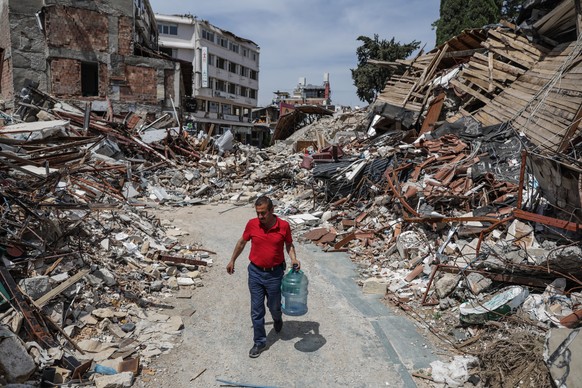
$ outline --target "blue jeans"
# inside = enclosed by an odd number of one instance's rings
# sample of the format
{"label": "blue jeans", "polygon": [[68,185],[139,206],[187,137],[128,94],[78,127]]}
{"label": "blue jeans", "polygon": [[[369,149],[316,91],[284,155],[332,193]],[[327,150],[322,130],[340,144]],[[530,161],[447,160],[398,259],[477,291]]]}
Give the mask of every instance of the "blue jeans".
{"label": "blue jeans", "polygon": [[265,316],[266,311],[265,306],[265,296],[267,299],[267,305],[274,321],[279,321],[282,319],[281,302],[281,284],[284,273],[284,266],[282,265],[272,271],[263,271],[257,268],[253,264],[249,264],[248,269],[248,284],[251,297],[251,317],[253,325],[254,337],[254,343],[258,345],[266,345]]}

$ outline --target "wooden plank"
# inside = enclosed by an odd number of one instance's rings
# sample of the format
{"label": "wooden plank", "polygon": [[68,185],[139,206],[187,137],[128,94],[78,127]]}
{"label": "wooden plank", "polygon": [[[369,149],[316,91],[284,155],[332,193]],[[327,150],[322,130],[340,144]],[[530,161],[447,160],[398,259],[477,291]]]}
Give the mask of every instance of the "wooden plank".
{"label": "wooden plank", "polygon": [[33,302],[36,307],[41,308],[53,298],[74,284],[90,272],[90,269],[83,269],[76,274],[72,276],[68,279],[59,284],[59,285],[50,291],[45,294],[41,297]]}
{"label": "wooden plank", "polygon": [[534,28],[541,34],[546,34],[551,28],[555,26],[558,21],[571,12],[574,5],[571,1],[563,1],[549,12],[541,18],[534,23]]}
{"label": "wooden plank", "polygon": [[[496,59],[494,59],[493,64],[494,64],[494,68],[505,73],[508,73],[516,77],[526,72],[526,70],[522,68],[514,66]],[[486,63],[488,62],[488,56],[480,54],[474,54],[476,55],[472,58],[482,61]]]}
{"label": "wooden plank", "polygon": [[489,45],[485,46],[491,51],[519,65],[528,69],[532,67],[535,63],[531,58],[515,50],[508,50],[504,47],[496,47]]}
{"label": "wooden plank", "polygon": [[495,117],[486,112],[482,111],[477,111],[473,116],[473,117],[485,126],[500,124],[503,121],[500,121],[498,117]]}
{"label": "wooden plank", "polygon": [[[546,100],[550,102],[554,106],[558,108],[567,110],[570,112],[575,112],[578,105],[579,100],[574,98],[566,99],[560,94],[551,92],[546,96]],[[539,89],[533,90],[531,86],[528,84],[517,82],[512,84],[511,88],[515,90],[521,91],[525,93],[529,93],[533,96]]]}
{"label": "wooden plank", "polygon": [[[567,124],[569,122],[574,119],[574,114],[562,109],[557,108],[548,104],[545,104],[540,108],[546,116],[555,117],[559,117],[563,123]],[[520,105],[516,100],[511,99],[506,95],[500,95],[494,100],[502,106],[506,106],[510,110],[515,111],[517,108],[522,109],[527,105],[525,104]]]}
{"label": "wooden plank", "polygon": [[[582,94],[580,91],[580,85],[581,81],[576,79],[568,78],[561,78],[556,85],[559,89],[563,90],[567,90],[579,92]],[[538,85],[536,86],[542,87],[548,84],[549,80],[539,77],[533,76],[529,76],[526,74],[519,79],[523,82],[527,82],[533,85]]]}
{"label": "wooden plank", "polygon": [[516,35],[512,35],[492,29],[488,31],[489,36],[493,36],[503,43],[523,52],[527,52],[526,55],[534,57],[535,59],[539,59],[541,57],[546,54],[530,44],[519,40]]}
{"label": "wooden plank", "polygon": [[[564,136],[558,148],[558,152],[564,152],[569,147],[571,139],[578,128],[579,128],[582,117],[582,103],[578,109],[575,115],[574,119],[568,127]],[[580,2],[576,1],[577,5],[577,9],[579,12],[579,3]],[[578,25],[579,28],[582,28],[582,25]],[[580,34],[580,30],[579,31]]]}
{"label": "wooden plank", "polygon": [[490,102],[490,99],[466,85],[457,80],[454,79],[450,81],[451,84],[456,87],[462,91],[467,93],[472,96],[487,104]]}
{"label": "wooden plank", "polygon": [[442,110],[442,107],[444,103],[445,97],[445,93],[443,90],[432,102],[429,108],[425,119],[423,122],[419,135],[421,135],[432,130],[434,124],[438,119]]}
{"label": "wooden plank", "polygon": [[[468,63],[468,69],[475,69],[484,73],[489,73],[490,71],[489,66],[487,62],[482,62],[479,60],[473,60]],[[493,78],[498,80],[505,81],[509,79],[513,81],[517,79],[517,77],[513,75],[503,71],[493,68],[491,72]]]}
{"label": "wooden plank", "polygon": [[431,62],[429,66],[423,74],[418,82],[418,85],[422,85],[431,80],[433,75],[436,71],[439,65],[449,48],[448,44],[445,44],[440,51],[436,57]]}
{"label": "wooden plank", "polygon": [[485,93],[491,93],[495,90],[495,86],[502,90],[504,86],[496,82],[494,84],[490,84],[488,81],[483,79],[483,75],[479,73],[474,73],[469,71],[465,71],[459,79],[463,79],[477,86]]}
{"label": "wooden plank", "polygon": [[486,51],[487,50],[483,48],[479,48],[477,49],[460,50],[454,51],[450,51],[445,54],[443,58],[454,58],[472,56],[477,53],[482,53]]}
{"label": "wooden plank", "polygon": [[537,117],[532,118],[525,116],[518,116],[512,121],[527,135],[533,132],[533,133],[544,134],[542,133],[550,134],[554,137],[556,137],[555,144],[559,143],[565,132],[565,127],[558,126],[551,122],[536,118]]}
{"label": "wooden plank", "polygon": [[510,120],[515,116],[515,113],[509,111],[504,107],[497,105],[491,103],[484,107],[481,111],[495,117],[498,122],[502,122]]}

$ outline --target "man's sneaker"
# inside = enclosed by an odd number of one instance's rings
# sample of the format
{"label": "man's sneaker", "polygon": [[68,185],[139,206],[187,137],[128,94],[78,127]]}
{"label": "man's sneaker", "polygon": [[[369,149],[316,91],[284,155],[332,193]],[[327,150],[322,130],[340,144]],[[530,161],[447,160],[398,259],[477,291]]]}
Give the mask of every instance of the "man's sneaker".
{"label": "man's sneaker", "polygon": [[281,320],[277,321],[274,321],[274,326],[275,332],[279,333],[282,329],[283,325],[283,321]]}
{"label": "man's sneaker", "polygon": [[266,344],[262,344],[262,345],[255,344],[249,352],[249,357],[253,358],[257,358],[261,353],[263,351],[266,349]]}

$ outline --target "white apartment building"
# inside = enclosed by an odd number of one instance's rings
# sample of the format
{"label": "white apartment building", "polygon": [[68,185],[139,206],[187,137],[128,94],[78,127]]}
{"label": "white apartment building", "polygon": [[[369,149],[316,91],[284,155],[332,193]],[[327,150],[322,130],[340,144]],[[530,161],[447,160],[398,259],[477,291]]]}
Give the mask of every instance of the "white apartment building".
{"label": "white apartment building", "polygon": [[221,134],[229,128],[237,139],[245,143],[250,143],[252,138],[251,110],[257,107],[259,86],[259,46],[250,40],[242,38],[191,15],[179,16],[156,14],[155,17],[158,25],[160,50],[180,60],[192,63],[193,72],[192,79],[192,90],[193,104],[184,104],[185,109],[196,128],[208,130],[214,124],[213,134]]}

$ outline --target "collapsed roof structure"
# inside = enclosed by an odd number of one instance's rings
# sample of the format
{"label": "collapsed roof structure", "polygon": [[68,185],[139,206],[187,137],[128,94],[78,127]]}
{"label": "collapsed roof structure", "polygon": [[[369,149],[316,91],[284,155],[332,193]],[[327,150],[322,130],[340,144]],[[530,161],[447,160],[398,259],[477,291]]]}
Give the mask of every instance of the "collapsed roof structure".
{"label": "collapsed roof structure", "polygon": [[582,116],[582,93],[580,86],[582,51],[579,17],[574,1],[564,1],[552,7],[549,1],[543,1],[526,4],[517,25],[505,22],[480,29],[467,30],[426,54],[422,53],[412,59],[383,64],[400,69],[389,81],[374,107],[374,113],[381,117],[376,126],[385,129],[418,129],[419,136],[440,127],[453,127],[466,135],[484,134],[482,128],[496,126],[503,136],[513,135],[518,141],[512,152],[526,151],[528,169],[533,173],[546,199],[559,210],[579,217],[581,205],[579,189],[581,165],[577,157],[580,147],[580,120]]}

